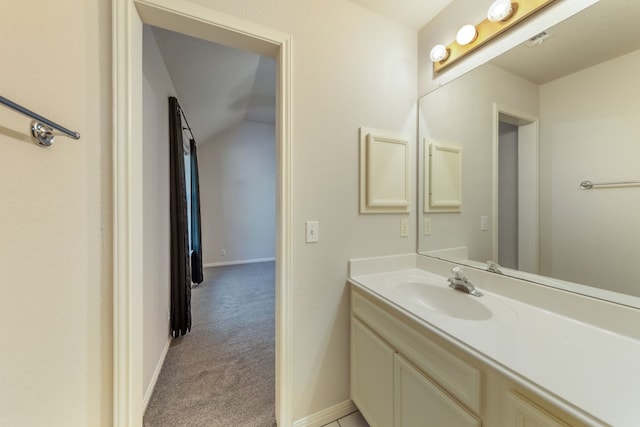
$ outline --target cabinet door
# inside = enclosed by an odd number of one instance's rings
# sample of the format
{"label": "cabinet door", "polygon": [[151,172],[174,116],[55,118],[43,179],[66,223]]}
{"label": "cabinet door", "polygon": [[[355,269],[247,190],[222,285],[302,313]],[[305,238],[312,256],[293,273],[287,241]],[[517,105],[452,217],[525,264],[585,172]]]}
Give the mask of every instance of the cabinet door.
{"label": "cabinet door", "polygon": [[509,402],[507,407],[510,411],[510,425],[517,427],[569,427],[569,424],[564,422],[526,398],[514,391],[510,391],[508,395]]}
{"label": "cabinet door", "polygon": [[400,355],[395,356],[395,389],[396,393],[395,404],[395,427],[477,427],[481,426],[481,421],[462,406],[446,394],[425,376],[406,361]]}
{"label": "cabinet door", "polygon": [[393,396],[394,350],[383,341],[358,320],[352,316],[351,327],[351,397],[354,402],[371,427],[389,427],[393,425]]}

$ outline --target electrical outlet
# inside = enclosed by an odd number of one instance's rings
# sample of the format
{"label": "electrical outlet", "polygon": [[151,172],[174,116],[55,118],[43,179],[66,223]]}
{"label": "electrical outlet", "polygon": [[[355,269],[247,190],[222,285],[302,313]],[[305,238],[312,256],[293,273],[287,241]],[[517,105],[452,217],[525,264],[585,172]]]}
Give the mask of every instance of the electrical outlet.
{"label": "electrical outlet", "polygon": [[319,222],[317,221],[307,221],[306,224],[306,243],[315,243],[319,241]]}
{"label": "electrical outlet", "polygon": [[423,234],[426,235],[431,235],[431,219],[426,217],[425,217],[423,221]]}
{"label": "electrical outlet", "polygon": [[481,216],[481,231],[488,231],[488,217],[486,216]]}
{"label": "electrical outlet", "polygon": [[409,233],[408,219],[401,219],[400,222],[400,236],[403,237],[408,237]]}
{"label": "electrical outlet", "polygon": [[221,249],[221,256],[226,256],[226,249]]}

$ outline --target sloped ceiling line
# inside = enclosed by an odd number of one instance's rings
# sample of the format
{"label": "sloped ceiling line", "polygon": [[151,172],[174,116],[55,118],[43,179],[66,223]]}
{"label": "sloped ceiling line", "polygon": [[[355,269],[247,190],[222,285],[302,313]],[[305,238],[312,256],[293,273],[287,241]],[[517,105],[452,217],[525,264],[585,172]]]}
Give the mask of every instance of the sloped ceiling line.
{"label": "sloped ceiling line", "polygon": [[199,143],[204,143],[225,130],[245,120],[251,120],[275,124],[275,60],[159,28],[152,26],[152,31],[183,108],[189,115],[189,121],[194,133],[198,135]]}

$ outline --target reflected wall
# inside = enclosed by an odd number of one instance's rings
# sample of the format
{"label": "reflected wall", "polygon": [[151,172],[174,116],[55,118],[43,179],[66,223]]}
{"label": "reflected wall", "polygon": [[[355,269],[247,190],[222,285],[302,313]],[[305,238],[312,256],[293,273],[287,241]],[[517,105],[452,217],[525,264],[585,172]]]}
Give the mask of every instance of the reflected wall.
{"label": "reflected wall", "polygon": [[[422,232],[419,241],[421,253],[467,247],[469,259],[484,261],[494,258],[493,231],[495,227],[493,183],[494,137],[494,111],[496,103],[537,117],[539,109],[539,89],[537,85],[488,63],[421,98],[419,120],[420,159],[424,159],[425,146],[430,140],[443,141],[460,146],[463,150],[462,163],[462,205],[460,213],[424,213],[420,219],[428,218],[431,222],[430,234],[425,235],[423,226],[418,227]],[[483,216],[488,217],[488,230],[481,230],[481,220]],[[420,167],[419,182],[424,184],[424,168]],[[420,206],[423,211],[424,204],[421,200]]]}
{"label": "reflected wall", "polygon": [[640,52],[639,50],[540,86],[541,123],[540,134],[540,213],[540,272],[544,275],[633,295],[640,296],[640,271],[636,265],[640,257],[640,187],[623,187],[579,190],[580,181],[606,182],[630,180],[640,180]]}
{"label": "reflected wall", "polygon": [[[429,235],[420,223],[419,252],[478,266],[489,260],[497,260],[500,237],[497,231],[499,227],[498,200],[494,180],[498,179],[496,149],[497,120],[495,105],[539,118],[538,180],[539,260],[536,268],[522,270],[571,282],[640,297],[640,272],[634,267],[640,256],[640,224],[635,218],[640,208],[640,187],[624,187],[584,190],[579,187],[581,181],[607,182],[640,179],[640,87],[637,83],[640,72],[640,51],[635,51],[549,82],[537,84],[488,63],[421,98],[419,120],[419,149],[424,150],[425,140],[443,140],[463,147],[463,205],[460,213],[423,213],[419,221],[430,220]],[[487,231],[481,228],[483,215],[489,218]],[[421,167],[420,183],[425,178]],[[533,238],[520,236],[522,241]]]}

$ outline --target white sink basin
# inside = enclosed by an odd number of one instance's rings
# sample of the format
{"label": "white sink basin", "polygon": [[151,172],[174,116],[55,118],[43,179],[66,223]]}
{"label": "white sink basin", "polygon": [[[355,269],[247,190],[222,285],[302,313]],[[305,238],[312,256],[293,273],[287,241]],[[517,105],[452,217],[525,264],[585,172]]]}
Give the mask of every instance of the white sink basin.
{"label": "white sink basin", "polygon": [[484,305],[477,300],[485,297],[475,297],[447,287],[432,285],[424,282],[411,281],[396,283],[393,287],[396,292],[403,294],[430,310],[453,317],[469,320],[489,320],[492,316],[492,312]]}
{"label": "white sink basin", "polygon": [[400,300],[417,308],[425,309],[433,313],[451,318],[462,320],[481,321],[492,320],[500,322],[514,322],[517,318],[516,313],[504,302],[485,292],[483,296],[478,297],[450,288],[445,278],[433,275],[420,275],[410,276],[406,275],[389,279],[386,284]]}

